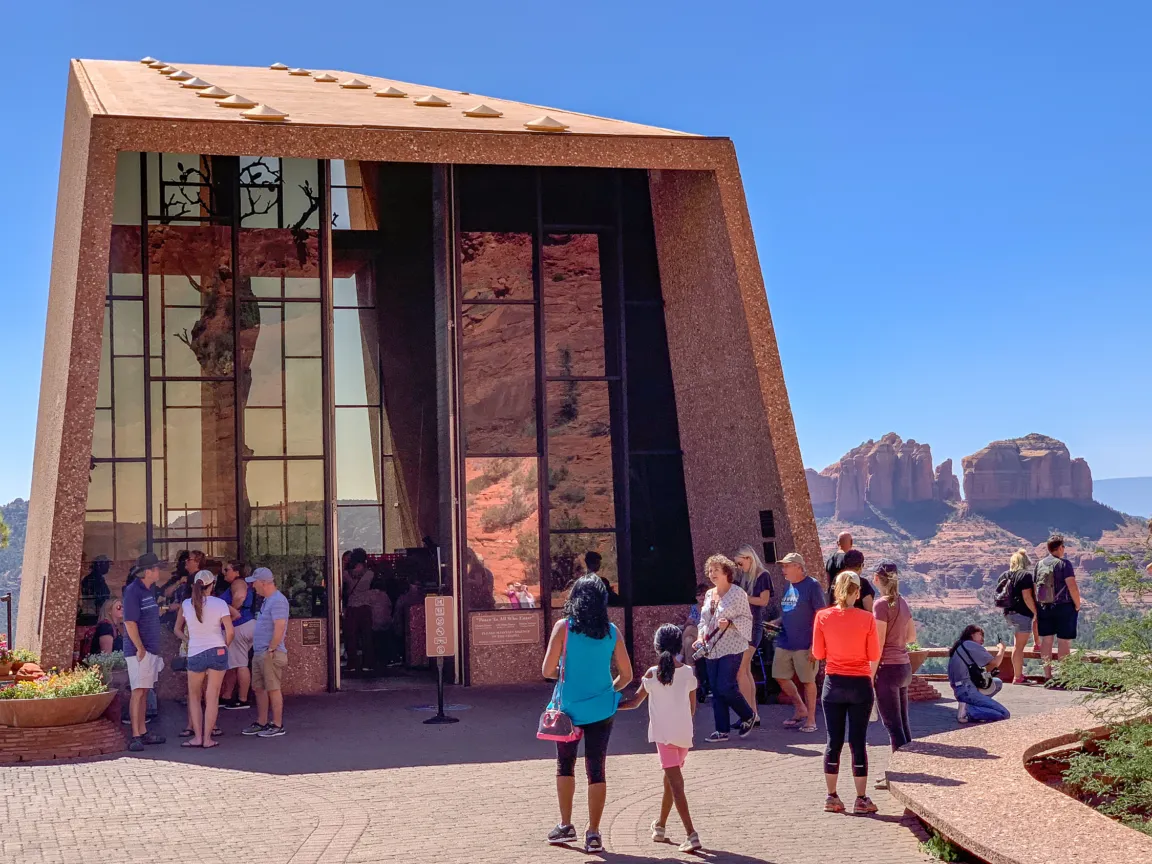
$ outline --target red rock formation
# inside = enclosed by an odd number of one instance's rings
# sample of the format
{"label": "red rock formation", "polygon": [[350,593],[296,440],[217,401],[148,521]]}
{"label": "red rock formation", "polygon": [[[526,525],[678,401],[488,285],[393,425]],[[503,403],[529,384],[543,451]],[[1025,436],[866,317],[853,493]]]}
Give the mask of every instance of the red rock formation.
{"label": "red rock formation", "polygon": [[933,498],[938,501],[951,502],[957,502],[961,501],[960,481],[953,471],[953,464],[951,459],[947,459],[936,468],[933,484]]}
{"label": "red rock formation", "polygon": [[1021,438],[993,442],[981,450],[963,459],[965,497],[971,510],[985,510],[1001,508],[1019,501],[1055,500],[1091,500],[1091,471],[1084,459],[1072,460],[1066,444],[1047,436],[1034,433]]}
{"label": "red rock formation", "polygon": [[936,487],[933,477],[931,447],[911,439],[904,441],[894,433],[888,433],[878,441],[869,440],[846,454],[839,462],[827,467],[818,474],[810,471],[808,477],[809,489],[815,511],[822,516],[830,500],[835,503],[834,514],[839,520],[864,515],[870,504],[882,510],[888,510],[899,504],[934,500]]}
{"label": "red rock formation", "polygon": [[836,501],[837,479],[817,472],[813,469],[805,468],[805,474],[813,510],[817,516],[828,516],[834,513]]}

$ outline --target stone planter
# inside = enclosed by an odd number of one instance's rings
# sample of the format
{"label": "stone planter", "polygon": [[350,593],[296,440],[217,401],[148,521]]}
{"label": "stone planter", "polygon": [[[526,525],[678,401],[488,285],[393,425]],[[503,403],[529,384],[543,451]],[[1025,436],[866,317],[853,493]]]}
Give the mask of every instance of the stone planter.
{"label": "stone planter", "polygon": [[914,675],[928,657],[928,651],[920,650],[918,651],[909,651],[908,653],[911,666],[911,671]]}
{"label": "stone planter", "polygon": [[0,727],[12,727],[24,729],[80,725],[98,719],[104,712],[115,696],[115,692],[111,690],[100,694],[60,698],[0,700]]}

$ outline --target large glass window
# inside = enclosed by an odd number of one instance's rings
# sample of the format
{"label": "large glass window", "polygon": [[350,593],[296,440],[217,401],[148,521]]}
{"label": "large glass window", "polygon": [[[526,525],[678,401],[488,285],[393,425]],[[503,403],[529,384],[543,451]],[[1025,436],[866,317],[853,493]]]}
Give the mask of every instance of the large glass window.
{"label": "large glass window", "polygon": [[317,161],[260,157],[216,157],[187,154],[119,154],[107,304],[93,445],[93,477],[86,524],[85,559],[108,567],[108,585],[119,588],[133,558],[149,548],[174,561],[183,549],[200,549],[211,557],[244,555],[252,564],[273,567],[296,615],[313,615],[325,568],[324,433],[320,236],[321,187]]}

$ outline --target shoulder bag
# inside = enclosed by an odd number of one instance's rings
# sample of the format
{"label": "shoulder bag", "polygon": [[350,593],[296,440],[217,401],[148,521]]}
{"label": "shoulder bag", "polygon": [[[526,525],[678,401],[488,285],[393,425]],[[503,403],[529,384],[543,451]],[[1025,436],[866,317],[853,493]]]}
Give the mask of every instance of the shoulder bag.
{"label": "shoulder bag", "polygon": [[569,715],[564,712],[562,706],[562,697],[563,685],[566,672],[566,659],[568,636],[568,623],[565,621],[565,640],[560,662],[560,671],[555,698],[541,714],[536,737],[541,740],[569,743],[580,740],[584,731],[576,726]]}
{"label": "shoulder bag", "polygon": [[991,695],[995,687],[995,681],[993,675],[986,668],[975,663],[961,644],[956,650],[964,652],[963,658],[967,666],[970,680],[974,687],[984,695]]}

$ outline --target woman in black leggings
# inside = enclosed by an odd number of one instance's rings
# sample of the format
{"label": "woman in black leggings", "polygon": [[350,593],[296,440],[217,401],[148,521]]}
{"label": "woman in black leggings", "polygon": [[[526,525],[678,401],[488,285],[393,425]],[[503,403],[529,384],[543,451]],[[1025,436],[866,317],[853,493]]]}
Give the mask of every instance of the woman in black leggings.
{"label": "woman in black leggings", "polygon": [[824,756],[824,770],[828,792],[824,809],[829,812],[845,812],[845,806],[838,795],[837,786],[841,754],[845,739],[845,725],[852,758],[854,784],[857,795],[853,809],[855,815],[874,813],[878,808],[867,796],[867,763],[866,738],[870,715],[874,701],[872,678],[875,667],[881,656],[875,619],[872,614],[853,606],[860,591],[860,575],[852,571],[844,571],[837,577],[834,589],[835,605],[818,612],[815,619],[812,651],[817,660],[827,660],[822,702],[828,738]]}
{"label": "woman in black leggings", "polygon": [[[564,616],[553,629],[542,668],[544,678],[559,678],[550,705],[566,713],[584,734],[589,816],[585,834],[584,851],[595,853],[604,851],[599,824],[606,801],[605,761],[615,713],[619,703],[619,692],[632,681],[632,667],[622,637],[608,618],[608,591],[600,577],[590,573],[574,583],[564,610]],[[577,833],[572,821],[576,761],[579,741],[557,743],[557,773],[556,784],[561,821],[546,838],[552,845],[564,845],[577,841]]]}

